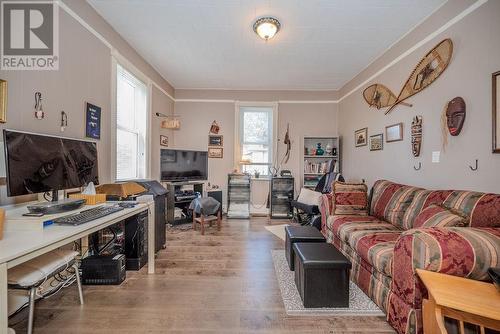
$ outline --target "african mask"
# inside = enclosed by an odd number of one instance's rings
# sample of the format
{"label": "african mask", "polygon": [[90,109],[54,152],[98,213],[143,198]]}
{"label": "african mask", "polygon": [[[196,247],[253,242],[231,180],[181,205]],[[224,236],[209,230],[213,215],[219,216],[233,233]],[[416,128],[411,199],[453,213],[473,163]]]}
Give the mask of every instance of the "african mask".
{"label": "african mask", "polygon": [[449,132],[452,136],[458,136],[462,129],[466,116],[466,105],[464,100],[460,97],[456,97],[449,102],[446,109],[446,121]]}
{"label": "african mask", "polygon": [[411,138],[412,152],[415,157],[418,157],[420,154],[422,139],[422,116],[415,116],[413,119],[411,127]]}

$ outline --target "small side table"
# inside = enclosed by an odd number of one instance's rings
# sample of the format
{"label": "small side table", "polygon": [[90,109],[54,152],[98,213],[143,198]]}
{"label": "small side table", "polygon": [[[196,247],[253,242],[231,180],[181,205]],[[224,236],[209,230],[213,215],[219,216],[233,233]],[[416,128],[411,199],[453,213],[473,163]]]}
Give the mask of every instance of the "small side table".
{"label": "small side table", "polygon": [[429,299],[423,300],[423,319],[424,333],[429,334],[447,334],[444,322],[444,317],[452,318],[457,320],[459,324],[459,333],[464,333],[464,323],[469,323],[474,324],[480,327],[481,333],[485,333],[485,328],[500,330],[500,292],[497,291],[493,284],[419,269],[417,269],[417,273],[424,284],[428,291]]}

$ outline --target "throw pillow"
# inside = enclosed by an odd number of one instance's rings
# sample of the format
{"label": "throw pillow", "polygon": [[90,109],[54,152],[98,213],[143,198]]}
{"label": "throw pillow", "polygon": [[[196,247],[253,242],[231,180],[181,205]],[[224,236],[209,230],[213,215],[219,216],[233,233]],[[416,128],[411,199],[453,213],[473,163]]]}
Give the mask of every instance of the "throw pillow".
{"label": "throw pillow", "polygon": [[333,197],[332,199],[333,203],[333,215],[368,215],[368,204],[367,193],[368,189],[365,183],[356,183],[352,184],[336,181],[333,187]]}
{"label": "throw pillow", "polygon": [[298,197],[297,202],[303,203],[309,205],[319,205],[320,203],[321,198],[322,194],[321,192],[317,192],[306,188],[302,188]]}
{"label": "throw pillow", "polygon": [[460,215],[440,206],[436,205],[431,205],[420,212],[416,218],[413,225],[414,228],[425,227],[462,227],[468,225],[468,219]]}

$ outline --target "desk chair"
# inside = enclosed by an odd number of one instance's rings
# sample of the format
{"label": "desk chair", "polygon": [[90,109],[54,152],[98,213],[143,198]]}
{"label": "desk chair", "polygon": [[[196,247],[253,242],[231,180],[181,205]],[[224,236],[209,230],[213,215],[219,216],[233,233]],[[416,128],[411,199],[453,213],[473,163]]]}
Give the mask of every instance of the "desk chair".
{"label": "desk chair", "polygon": [[34,306],[36,295],[36,289],[49,279],[57,274],[62,272],[70,267],[74,269],[78,288],[80,304],[84,305],[83,296],[78,267],[75,261],[78,252],[67,250],[54,250],[17,266],[8,270],[8,285],[10,289],[29,290],[29,303],[28,334],[32,334],[34,317]]}

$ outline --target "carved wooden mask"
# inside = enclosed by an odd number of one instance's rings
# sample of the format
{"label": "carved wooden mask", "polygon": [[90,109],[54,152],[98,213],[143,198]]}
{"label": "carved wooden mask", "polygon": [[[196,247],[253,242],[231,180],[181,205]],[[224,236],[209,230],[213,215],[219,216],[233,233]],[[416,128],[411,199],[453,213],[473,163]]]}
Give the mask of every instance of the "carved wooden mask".
{"label": "carved wooden mask", "polygon": [[451,100],[448,104],[446,111],[447,126],[449,131],[452,136],[458,136],[462,129],[465,121],[466,115],[466,105],[464,100],[460,97],[456,97]]}

